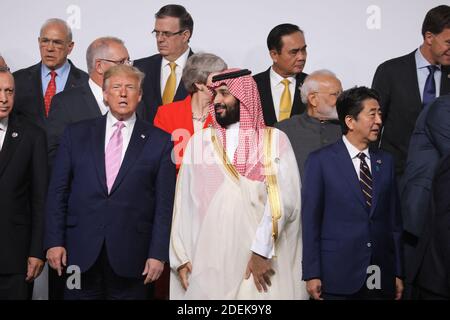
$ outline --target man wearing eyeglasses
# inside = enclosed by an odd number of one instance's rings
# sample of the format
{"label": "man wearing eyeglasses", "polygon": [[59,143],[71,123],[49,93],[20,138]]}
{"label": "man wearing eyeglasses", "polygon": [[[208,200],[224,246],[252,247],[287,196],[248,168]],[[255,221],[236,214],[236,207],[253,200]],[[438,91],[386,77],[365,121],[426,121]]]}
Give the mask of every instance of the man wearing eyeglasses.
{"label": "man wearing eyeglasses", "polygon": [[87,82],[88,76],[85,72],[77,68],[67,57],[73,49],[74,45],[71,29],[64,20],[54,18],[46,21],[41,28],[38,40],[41,58],[41,62],[30,67],[16,71],[14,75],[16,83],[16,103],[15,112],[22,114],[36,124],[46,130],[47,122],[47,118],[50,110],[52,97],[57,93],[70,88],[75,87]]}
{"label": "man wearing eyeglasses", "polygon": [[115,65],[124,64],[131,64],[128,51],[122,40],[114,37],[102,37],[93,41],[89,46],[86,53],[86,59],[89,76],[89,81],[78,87],[56,94],[52,101],[47,125],[49,153],[49,160],[52,165],[59,144],[59,139],[67,125],[83,120],[99,117],[106,114],[109,110],[103,100],[102,84],[105,72]]}
{"label": "man wearing eyeglasses", "polygon": [[135,61],[134,65],[146,74],[143,85],[143,101],[140,107],[139,114],[147,121],[153,122],[157,109],[161,105],[166,104],[176,101],[183,100],[188,94],[182,83],[181,78],[183,69],[189,56],[193,54],[189,47],[189,42],[193,32],[193,19],[183,6],[171,4],[162,7],[155,15],[155,27],[152,33],[155,37],[157,46],[159,53],[152,56],[140,59]]}
{"label": "man wearing eyeglasses", "polygon": [[309,154],[314,151],[335,142],[343,135],[339,123],[336,108],[336,104],[337,98],[342,91],[342,86],[340,81],[335,74],[328,70],[318,70],[307,76],[300,90],[302,102],[307,105],[306,112],[303,113],[277,123],[274,126],[286,133],[290,141],[295,154],[300,174],[300,178],[303,179],[304,173],[304,164]]}

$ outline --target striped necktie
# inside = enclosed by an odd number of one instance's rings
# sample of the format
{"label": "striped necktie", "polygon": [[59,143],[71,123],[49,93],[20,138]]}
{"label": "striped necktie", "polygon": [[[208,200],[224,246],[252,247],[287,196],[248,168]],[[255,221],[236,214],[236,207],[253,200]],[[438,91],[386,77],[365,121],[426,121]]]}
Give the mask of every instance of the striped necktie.
{"label": "striped necktie", "polygon": [[364,196],[365,201],[369,209],[371,207],[372,203],[372,176],[368,166],[365,160],[366,155],[364,153],[360,152],[357,156],[360,160],[360,180],[359,178],[361,188]]}

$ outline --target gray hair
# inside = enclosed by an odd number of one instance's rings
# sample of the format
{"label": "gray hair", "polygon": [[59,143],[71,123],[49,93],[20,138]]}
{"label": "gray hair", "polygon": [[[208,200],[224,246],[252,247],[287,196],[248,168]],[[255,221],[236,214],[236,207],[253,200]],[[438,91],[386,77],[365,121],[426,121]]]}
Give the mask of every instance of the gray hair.
{"label": "gray hair", "polygon": [[316,78],[316,77],[321,76],[329,76],[333,77],[337,79],[336,75],[331,71],[326,69],[322,69],[313,72],[307,76],[302,85],[300,89],[301,95],[301,101],[305,104],[309,103],[308,102],[308,95],[319,90],[320,85]]}
{"label": "gray hair", "polygon": [[58,24],[62,26],[65,30],[66,36],[66,40],[69,40],[67,41],[72,42],[72,33],[71,29],[67,23],[67,22],[61,19],[57,18],[53,18],[46,20],[44,24],[42,26],[40,30],[40,36],[42,36],[42,34],[45,28],[46,28],[50,25],[54,24]]}
{"label": "gray hair", "polygon": [[196,53],[189,58],[183,70],[182,80],[186,89],[189,93],[193,93],[197,91],[195,84],[196,83],[206,84],[208,76],[213,72],[219,72],[227,69],[226,63],[219,57],[213,54],[209,53]]}
{"label": "gray hair", "polygon": [[124,46],[124,42],[120,39],[115,37],[111,37],[102,37],[98,38],[91,43],[88,48],[86,52],[86,56],[87,68],[89,75],[95,67],[95,62],[97,59],[106,58],[110,52],[110,44],[115,43]]}
{"label": "gray hair", "polygon": [[103,80],[103,90],[106,90],[107,85],[108,87],[109,78],[119,74],[132,76],[138,80],[140,90],[142,90],[142,83],[145,76],[145,74],[135,67],[129,65],[121,64],[112,67],[105,72]]}

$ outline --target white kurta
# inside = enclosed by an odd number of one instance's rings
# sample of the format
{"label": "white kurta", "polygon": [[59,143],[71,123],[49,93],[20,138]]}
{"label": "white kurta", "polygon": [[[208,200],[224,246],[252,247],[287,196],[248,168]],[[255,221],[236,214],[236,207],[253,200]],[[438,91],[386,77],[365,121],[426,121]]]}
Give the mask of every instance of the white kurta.
{"label": "white kurta", "polygon": [[[276,257],[272,257],[272,265],[275,272],[271,279],[272,285],[267,292],[258,293],[252,278],[245,280],[244,276],[255,240],[262,242],[261,247],[273,244],[271,232],[267,232],[267,221],[271,222],[271,215],[266,186],[264,182],[250,180],[238,174],[230,164],[225,164],[222,157],[223,149],[220,144],[212,140],[212,128],[207,128],[195,134],[188,143],[177,182],[170,246],[171,278],[170,299],[307,299],[308,295],[301,277],[300,180],[296,160],[288,139],[281,131],[273,129],[272,148],[272,160],[277,177],[281,201],[281,217],[278,221],[279,235],[274,247]],[[186,292],[182,287],[178,277],[177,268],[187,262],[191,262],[193,269],[189,277],[189,286]],[[266,240],[260,237],[266,234]]]}

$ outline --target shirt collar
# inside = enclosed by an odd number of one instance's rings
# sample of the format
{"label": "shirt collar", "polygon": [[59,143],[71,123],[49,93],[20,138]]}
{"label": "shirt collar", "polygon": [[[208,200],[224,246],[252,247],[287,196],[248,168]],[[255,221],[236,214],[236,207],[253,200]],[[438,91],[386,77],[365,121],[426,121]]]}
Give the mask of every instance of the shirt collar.
{"label": "shirt collar", "polygon": [[[190,48],[188,47],[186,51],[177,59],[173,62],[177,63],[175,64],[181,68],[180,70],[184,69],[184,67],[186,63],[189,56]],[[162,59],[162,65],[165,66],[169,64],[170,62],[164,56]]]}
{"label": "shirt collar", "polygon": [[6,132],[8,124],[8,119],[10,118],[6,117],[0,120],[0,129],[2,129],[2,131]]}
{"label": "shirt collar", "polygon": [[295,85],[296,81],[295,77],[290,77],[284,78],[273,70],[273,67],[271,67],[270,70],[270,74],[271,82],[275,85],[279,85],[282,80],[287,79],[291,82],[290,83]]}
{"label": "shirt collar", "polygon": [[89,77],[88,83],[90,88],[96,99],[96,100],[100,100],[103,101],[103,91],[101,87],[97,84],[90,78]]}
{"label": "shirt collar", "polygon": [[[430,62],[428,62],[421,52],[420,48],[418,48],[415,53],[415,58],[417,69],[420,69],[427,68],[430,64],[431,66]],[[440,71],[441,66],[440,65],[436,65],[436,66]]]}
{"label": "shirt collar", "polygon": [[[64,64],[59,68],[55,70],[57,75],[60,77],[68,71],[70,67],[68,60],[66,60]],[[46,65],[42,63],[41,71],[41,75],[44,77],[45,77],[49,76],[51,71]]]}
{"label": "shirt collar", "polygon": [[[107,127],[114,127],[115,125],[119,120],[114,117],[111,112],[108,112],[107,115]],[[131,124],[134,124],[136,120],[136,115],[134,112],[133,115],[129,118],[125,120],[121,121],[123,122],[125,127],[129,128]]]}
{"label": "shirt collar", "polygon": [[367,148],[361,151],[358,149],[353,145],[351,143],[346,137],[344,134],[342,137],[342,139],[350,155],[351,159],[353,159],[357,157],[360,152],[364,153],[369,160],[370,158],[369,149]]}

